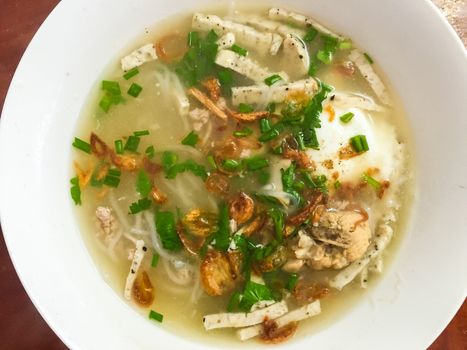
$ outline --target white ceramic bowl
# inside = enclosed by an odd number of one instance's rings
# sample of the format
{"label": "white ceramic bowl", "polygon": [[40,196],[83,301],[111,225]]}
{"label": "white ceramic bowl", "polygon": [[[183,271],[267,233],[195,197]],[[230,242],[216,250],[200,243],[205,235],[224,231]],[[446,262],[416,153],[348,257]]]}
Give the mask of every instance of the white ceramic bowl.
{"label": "white ceramic bowl", "polygon": [[[40,29],[26,51],[12,82],[2,115],[0,134],[0,205],[3,230],[14,265],[31,299],[49,324],[67,345],[75,349],[103,349],[206,348],[201,344],[193,344],[146,321],[121,301],[96,270],[77,229],[69,196],[68,173],[72,138],[76,119],[89,91],[111,58],[155,22],[181,10],[214,2],[197,0],[157,1],[65,0],[60,3]],[[403,100],[414,134],[416,149],[418,189],[411,228],[405,237],[395,262],[365,300],[338,321],[319,333],[284,345],[289,349],[303,349],[303,345],[313,349],[422,349],[430,344],[450,320],[466,296],[467,278],[467,115],[467,57],[461,42],[430,1],[354,0],[285,1],[274,1],[312,15],[333,28],[347,34],[374,56]]]}

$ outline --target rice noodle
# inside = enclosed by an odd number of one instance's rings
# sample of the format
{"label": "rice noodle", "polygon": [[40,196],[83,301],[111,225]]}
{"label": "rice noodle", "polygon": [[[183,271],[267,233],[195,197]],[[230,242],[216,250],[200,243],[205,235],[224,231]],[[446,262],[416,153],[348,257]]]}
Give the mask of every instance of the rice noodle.
{"label": "rice noodle", "polygon": [[[181,260],[177,260],[173,258],[169,259],[171,260],[162,259],[162,264],[167,275],[170,280],[174,283],[178,285],[185,286],[189,285],[193,280],[194,271],[191,265]],[[175,265],[175,264],[181,265],[179,269]],[[185,272],[185,276],[181,275]]]}
{"label": "rice noodle", "polygon": [[124,212],[121,211],[114,194],[111,190],[108,196],[110,204],[115,213],[116,213],[118,221],[120,222],[126,232],[130,230],[130,225],[127,219],[125,218],[128,217],[122,213]]}

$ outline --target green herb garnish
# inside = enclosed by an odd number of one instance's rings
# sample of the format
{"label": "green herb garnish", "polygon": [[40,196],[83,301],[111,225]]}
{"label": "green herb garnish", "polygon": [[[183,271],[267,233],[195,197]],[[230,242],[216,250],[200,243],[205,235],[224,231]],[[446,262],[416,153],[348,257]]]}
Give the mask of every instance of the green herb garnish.
{"label": "green herb garnish", "polygon": [[247,170],[252,171],[260,170],[269,166],[269,163],[267,159],[261,156],[256,156],[244,160],[244,164],[245,164]]}
{"label": "green herb garnish", "polygon": [[156,267],[158,263],[160,256],[159,254],[155,253],[154,253],[151,260],[151,265],[152,267]]}
{"label": "green herb garnish", "polygon": [[309,43],[313,41],[316,37],[318,33],[318,32],[315,28],[311,27],[307,30],[307,31],[303,39],[306,43]]}
{"label": "green herb garnish", "polygon": [[143,197],[147,197],[149,194],[152,188],[152,184],[151,180],[147,174],[144,170],[140,170],[138,174],[137,180],[136,187],[137,192]]}
{"label": "green herb garnish", "polygon": [[240,103],[238,107],[238,111],[241,113],[249,113],[254,111],[254,109],[252,105],[250,104]]}
{"label": "green herb garnish", "polygon": [[176,251],[181,249],[183,245],[179,237],[176,232],[175,219],[175,215],[171,212],[160,211],[155,213],[155,223],[157,231],[161,239],[162,245],[164,249],[172,251]]}
{"label": "green herb garnish", "polygon": [[133,77],[139,74],[139,69],[136,67],[135,67],[126,72],[123,76],[124,79],[127,80],[128,80]]}
{"label": "green herb garnish", "polygon": [[91,154],[91,145],[88,143],[76,137],[75,136],[72,146],[86,153]]}
{"label": "green herb garnish", "polygon": [[381,187],[381,183],[369,175],[365,173],[362,176],[363,181],[364,181],[374,188],[374,189],[379,190]]}
{"label": "green herb garnish", "polygon": [[140,142],[140,137],[132,135],[130,136],[129,136],[125,144],[124,149],[124,150],[132,152],[137,152],[138,147]]}
{"label": "green herb garnish", "polygon": [[239,161],[232,159],[226,159],[222,161],[221,166],[224,169],[228,171],[237,171],[241,169],[241,164]]}
{"label": "green herb garnish", "polygon": [[163,315],[155,311],[151,310],[150,309],[149,315],[149,319],[162,323],[163,319]]}
{"label": "green herb garnish", "polygon": [[230,49],[232,51],[242,56],[247,56],[248,52],[246,49],[239,46],[235,44],[233,44]]}
{"label": "green herb garnish", "polygon": [[153,145],[151,145],[147,147],[145,151],[146,156],[150,159],[152,159],[153,158],[155,154],[155,150]]}
{"label": "green herb garnish", "polygon": [[135,97],[135,98],[139,96],[139,95],[143,89],[141,86],[135,83],[132,83],[132,84],[128,90],[127,92],[130,96]]}
{"label": "green herb garnish", "polygon": [[365,152],[369,150],[369,148],[366,137],[365,135],[356,135],[350,139],[350,143],[353,149],[358,153]]}
{"label": "green herb garnish", "polygon": [[346,123],[350,122],[353,118],[354,117],[354,113],[350,112],[348,112],[344,114],[339,118],[341,122]]}
{"label": "green herb garnish", "polygon": [[290,291],[293,292],[297,284],[299,276],[297,275],[299,274],[292,273],[294,274],[290,274],[286,284],[286,288]]}
{"label": "green herb garnish", "polygon": [[81,192],[79,184],[79,178],[77,177],[75,177],[70,180],[71,187],[70,190],[71,196],[75,204],[76,205],[80,205],[82,204],[81,199]]}
{"label": "green herb garnish", "polygon": [[367,61],[371,64],[375,63],[374,62],[372,58],[368,53],[365,53],[363,54]]}
{"label": "green herb garnish", "polygon": [[115,148],[115,152],[118,154],[123,154],[124,152],[124,148],[123,141],[121,140],[115,140],[114,142]]}
{"label": "green herb garnish", "polygon": [[265,84],[269,86],[270,86],[283,79],[282,78],[280,75],[276,74],[273,75],[264,79]]}
{"label": "green herb garnish", "polygon": [[245,137],[251,135],[253,132],[253,130],[247,127],[245,127],[240,130],[238,130],[233,132],[233,136],[238,137]]}
{"label": "green herb garnish", "polygon": [[181,142],[181,144],[194,147],[199,140],[199,136],[193,131],[192,131],[187,135],[185,136]]}

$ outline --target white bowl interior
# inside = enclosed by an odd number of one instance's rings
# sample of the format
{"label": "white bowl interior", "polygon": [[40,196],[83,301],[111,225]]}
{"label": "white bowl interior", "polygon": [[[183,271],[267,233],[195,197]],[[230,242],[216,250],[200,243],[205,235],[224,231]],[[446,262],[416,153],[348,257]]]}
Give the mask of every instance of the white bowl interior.
{"label": "white bowl interior", "polygon": [[[193,344],[146,321],[120,300],[111,288],[104,282],[93,263],[78,231],[69,196],[68,173],[72,138],[76,121],[89,91],[110,60],[155,22],[181,10],[212,3],[212,1],[179,0],[170,2],[149,0],[118,2],[108,0],[68,1],[60,3],[39,31],[27,50],[12,82],[2,116],[0,134],[0,209],[5,238],[15,266],[26,289],[41,313],[68,346],[78,349],[147,349],[169,345],[194,349],[206,348],[204,344]],[[369,297],[338,321],[319,333],[286,345],[289,349],[302,348],[304,343],[311,348],[327,349],[400,348],[422,348],[429,345],[452,317],[466,295],[467,237],[464,230],[467,225],[467,103],[467,63],[465,51],[453,31],[429,1],[316,0],[312,1],[274,1],[311,15],[339,31],[347,34],[376,59],[401,97],[412,126],[417,160],[418,192],[412,224],[395,262]]]}

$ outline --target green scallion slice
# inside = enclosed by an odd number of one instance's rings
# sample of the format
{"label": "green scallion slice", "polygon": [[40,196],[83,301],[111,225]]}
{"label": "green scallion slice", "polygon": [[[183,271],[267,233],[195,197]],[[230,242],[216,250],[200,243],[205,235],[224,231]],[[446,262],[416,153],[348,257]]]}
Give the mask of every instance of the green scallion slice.
{"label": "green scallion slice", "polygon": [[354,113],[350,112],[348,112],[344,114],[339,118],[341,122],[346,123],[350,122],[354,116]]}
{"label": "green scallion slice", "polygon": [[143,197],[147,197],[150,192],[152,188],[152,183],[150,178],[147,173],[143,170],[140,170],[138,174],[137,180],[136,187],[137,192]]}
{"label": "green scallion slice", "polygon": [[105,112],[107,113],[109,110],[114,101],[113,100],[112,96],[109,94],[105,94],[101,99],[99,103],[99,107]]}
{"label": "green scallion slice", "polygon": [[273,75],[264,79],[265,84],[269,86],[270,86],[283,79],[282,78],[280,75],[276,74]]}
{"label": "green scallion slice", "polygon": [[316,37],[318,33],[318,32],[315,28],[311,27],[310,27],[303,38],[303,40],[307,43],[309,43],[313,41]]}
{"label": "green scallion slice", "polygon": [[317,59],[325,64],[330,64],[332,61],[333,53],[330,51],[323,50],[319,50],[316,55]]}
{"label": "green scallion slice", "polygon": [[150,159],[154,157],[155,153],[155,151],[154,146],[150,145],[152,146],[148,146],[145,151],[146,156]]}
{"label": "green scallion slice", "polygon": [[239,46],[235,44],[231,46],[230,50],[233,51],[242,56],[246,56],[248,53],[248,51],[246,49]]}
{"label": "green scallion slice", "polygon": [[70,184],[72,185],[70,189],[70,193],[75,205],[81,205],[81,192],[79,184],[79,178],[77,177],[75,177],[70,180]]}
{"label": "green scallion slice", "polygon": [[261,142],[266,142],[271,140],[279,136],[280,133],[278,129],[272,128],[272,129],[261,135],[258,139]]}
{"label": "green scallion slice", "polygon": [[222,168],[228,171],[236,171],[240,169],[241,167],[241,163],[236,160],[232,159],[227,159],[222,161]]}
{"label": "green scallion slice", "polygon": [[130,213],[132,214],[136,214],[142,211],[146,210],[150,208],[152,203],[150,199],[146,198],[142,198],[135,202],[130,205]]}
{"label": "green scallion slice", "polygon": [[149,319],[156,321],[160,323],[162,323],[163,319],[163,315],[155,311],[151,310],[150,309],[149,315]]}
{"label": "green scallion slice", "polygon": [[132,84],[128,90],[127,93],[131,96],[135,97],[136,99],[143,89],[141,86],[135,83],[132,83]]}
{"label": "green scallion slice", "polygon": [[233,132],[233,135],[236,137],[245,137],[251,135],[253,132],[253,130],[247,127],[242,128],[244,129],[238,130]]}
{"label": "green scallion slice", "polygon": [[286,284],[286,288],[290,291],[293,291],[295,288],[297,284],[299,276],[298,275],[298,274],[293,273],[295,274],[290,274]]}
{"label": "green scallion slice", "polygon": [[262,169],[269,166],[269,161],[265,158],[260,156],[256,156],[256,157],[249,158],[244,160],[245,165],[248,171],[254,171]]}
{"label": "green scallion slice", "polygon": [[374,62],[372,58],[368,53],[365,53],[363,54],[367,61],[371,64],[375,63]]}
{"label": "green scallion slice", "polygon": [[374,189],[379,190],[381,187],[381,183],[369,175],[365,173],[362,176],[363,181],[364,181],[374,188]]}
{"label": "green scallion slice", "polygon": [[195,31],[192,31],[188,33],[187,40],[187,44],[189,47],[193,47],[197,45],[198,44],[200,39],[199,37],[199,33]]}
{"label": "green scallion slice", "polygon": [[140,141],[140,137],[132,135],[130,136],[129,136],[125,144],[124,149],[131,152],[136,152],[138,148]]}
{"label": "green scallion slice", "polygon": [[342,185],[340,181],[338,180],[337,179],[334,183],[334,187],[336,190],[340,189]]}
{"label": "green scallion slice", "polygon": [[238,111],[241,113],[249,113],[254,111],[254,109],[252,105],[243,103],[240,103],[238,107]]}
{"label": "green scallion slice", "polygon": [[265,118],[261,118],[263,119],[260,119],[260,129],[261,133],[265,133],[271,130],[271,125],[269,120]]}
{"label": "green scallion slice", "polygon": [[352,147],[356,152],[361,153],[359,152],[364,152],[369,150],[369,147],[365,135],[356,135],[350,139],[350,143]]}
{"label": "green scallion slice", "polygon": [[123,77],[125,80],[129,80],[130,79],[138,74],[139,74],[139,69],[136,67],[135,67],[126,72],[123,76]]}
{"label": "green scallion slice", "polygon": [[101,89],[105,91],[112,95],[121,95],[121,91],[120,86],[118,82],[114,81],[103,80],[102,82]]}
{"label": "green scallion slice", "polygon": [[193,131],[191,131],[188,135],[187,134],[181,142],[181,144],[194,147],[197,143],[199,140],[199,136]]}
{"label": "green scallion slice", "polygon": [[145,136],[150,134],[149,130],[139,130],[141,131],[136,131],[132,134],[135,136]]}
{"label": "green scallion slice", "polygon": [[115,188],[118,187],[118,186],[120,182],[120,178],[116,176],[113,176],[108,174],[104,179],[103,183],[107,186]]}
{"label": "green scallion slice", "polygon": [[217,165],[216,163],[213,155],[209,155],[208,157],[207,155],[207,160],[209,164],[213,169],[217,169]]}
{"label": "green scallion slice", "polygon": [[88,143],[76,137],[75,136],[72,146],[86,153],[90,154],[91,152],[91,145]]}
{"label": "green scallion slice", "polygon": [[154,253],[151,261],[151,265],[152,267],[156,267],[158,263],[160,257],[159,254],[155,253]]}
{"label": "green scallion slice", "polygon": [[122,140],[115,140],[114,144],[115,146],[115,152],[118,154],[123,154],[124,151],[124,147],[123,142]]}
{"label": "green scallion slice", "polygon": [[272,114],[273,113],[276,111],[276,103],[272,102],[270,102],[266,107],[266,111],[267,111]]}

